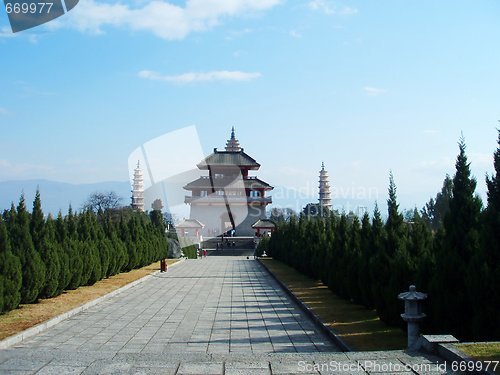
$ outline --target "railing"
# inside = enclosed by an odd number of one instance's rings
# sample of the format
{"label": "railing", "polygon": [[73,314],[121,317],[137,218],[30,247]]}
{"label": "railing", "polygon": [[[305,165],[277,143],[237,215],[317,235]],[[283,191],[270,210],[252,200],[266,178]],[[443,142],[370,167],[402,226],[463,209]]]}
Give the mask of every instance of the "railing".
{"label": "railing", "polygon": [[[240,196],[226,195],[227,201],[230,203],[243,203],[241,202],[250,203],[272,203],[272,197],[254,197]],[[185,196],[185,203],[215,203],[219,202],[221,203],[225,203],[225,198],[223,195],[217,196]]]}
{"label": "railing", "polygon": [[[215,176],[211,178],[219,180],[222,179],[235,180],[239,175],[234,175],[236,176],[227,176],[219,177]],[[255,176],[246,176],[248,177],[241,176],[243,180],[255,180],[259,178]],[[200,176],[201,179],[206,179],[206,180],[210,179],[210,176]]]}

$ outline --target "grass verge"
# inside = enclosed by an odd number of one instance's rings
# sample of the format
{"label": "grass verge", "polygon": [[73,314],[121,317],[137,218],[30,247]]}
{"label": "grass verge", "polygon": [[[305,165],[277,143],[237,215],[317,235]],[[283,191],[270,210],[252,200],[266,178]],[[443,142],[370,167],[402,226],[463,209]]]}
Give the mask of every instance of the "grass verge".
{"label": "grass verge", "polygon": [[[0,340],[4,339],[70,310],[122,287],[160,269],[160,261],[145,267],[116,275],[102,280],[91,286],[84,286],[74,290],[65,291],[60,295],[54,298],[41,300],[37,303],[33,304],[24,304],[15,309],[0,316]],[[175,259],[167,259],[168,265],[179,261]]]}
{"label": "grass verge", "polygon": [[260,258],[269,268],[280,279],[305,303],[321,318],[331,326],[333,330],[355,349],[361,351],[372,351],[406,349],[407,344],[407,334],[402,330],[397,328],[389,327],[378,318],[376,312],[338,297],[319,281],[311,279],[281,262],[268,258]]}
{"label": "grass verge", "polygon": [[472,357],[476,360],[483,362],[483,366],[485,366],[490,362],[488,370],[493,370],[500,375],[500,342],[485,342],[483,343],[470,343],[456,344],[457,348],[461,350]]}

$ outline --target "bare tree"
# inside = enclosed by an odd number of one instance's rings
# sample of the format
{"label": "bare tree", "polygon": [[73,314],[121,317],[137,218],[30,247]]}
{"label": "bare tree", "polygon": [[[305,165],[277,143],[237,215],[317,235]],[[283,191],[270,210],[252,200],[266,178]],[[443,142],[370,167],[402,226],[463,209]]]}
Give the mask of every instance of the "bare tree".
{"label": "bare tree", "polygon": [[92,193],[84,204],[83,209],[90,209],[96,213],[103,212],[109,209],[116,209],[121,207],[121,202],[125,198],[118,196],[115,191],[97,192]]}

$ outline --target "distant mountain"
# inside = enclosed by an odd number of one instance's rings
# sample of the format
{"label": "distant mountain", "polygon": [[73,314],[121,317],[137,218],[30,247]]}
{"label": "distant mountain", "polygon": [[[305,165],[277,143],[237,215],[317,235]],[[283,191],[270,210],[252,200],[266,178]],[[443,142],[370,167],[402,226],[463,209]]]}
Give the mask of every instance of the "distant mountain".
{"label": "distant mountain", "polygon": [[[17,206],[21,195],[24,190],[26,205],[29,211],[31,211],[37,185],[40,189],[42,207],[44,214],[50,213],[55,217],[59,211],[66,215],[70,203],[75,211],[81,210],[84,203],[93,192],[113,191],[123,198],[122,205],[129,205],[131,201],[131,186],[129,182],[119,182],[113,181],[88,184],[73,184],[39,179],[37,180],[29,180],[7,181],[0,182],[0,214],[5,209],[10,209],[12,202]],[[317,196],[308,196],[294,190],[278,186],[270,194],[273,198],[273,204],[269,206],[269,210],[273,208],[290,208],[299,213],[309,203],[317,203]],[[358,205],[367,207],[369,213],[373,212],[374,200],[349,199],[345,198],[331,197],[334,210],[358,213]],[[164,201],[162,193],[154,189],[149,189],[150,194],[146,191],[145,197],[151,199],[146,199],[146,207],[150,207],[153,200],[159,197]],[[189,210],[179,216],[188,217]]]}
{"label": "distant mountain", "polygon": [[5,209],[10,209],[12,202],[17,206],[21,195],[24,191],[26,206],[30,212],[32,208],[32,203],[34,199],[37,186],[39,186],[42,204],[42,209],[45,214],[51,213],[55,217],[60,210],[63,214],[67,213],[70,203],[74,210],[80,210],[84,203],[93,192],[113,191],[119,196],[124,198],[121,204],[126,205],[130,204],[131,190],[131,186],[129,182],[117,182],[113,181],[88,184],[73,184],[39,179],[41,180],[30,180],[6,181],[0,182],[0,213]]}

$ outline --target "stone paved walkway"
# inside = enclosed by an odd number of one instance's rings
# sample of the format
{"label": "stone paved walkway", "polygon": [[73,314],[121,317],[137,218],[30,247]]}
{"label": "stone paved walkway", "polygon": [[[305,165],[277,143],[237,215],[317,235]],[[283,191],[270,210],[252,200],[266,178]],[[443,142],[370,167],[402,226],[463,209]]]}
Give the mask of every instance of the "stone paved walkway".
{"label": "stone paved walkway", "polygon": [[[414,357],[401,351],[362,353],[339,353],[337,347],[324,336],[256,261],[242,257],[208,257],[200,260],[190,260],[169,269],[166,274],[158,274],[135,286],[99,304],[12,348],[0,351],[0,374],[226,374],[327,374],[331,373],[360,374],[372,373],[425,374],[449,374],[437,358],[419,355]],[[426,363],[425,371],[417,368]]]}

